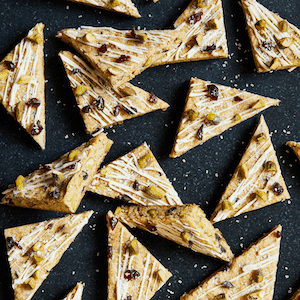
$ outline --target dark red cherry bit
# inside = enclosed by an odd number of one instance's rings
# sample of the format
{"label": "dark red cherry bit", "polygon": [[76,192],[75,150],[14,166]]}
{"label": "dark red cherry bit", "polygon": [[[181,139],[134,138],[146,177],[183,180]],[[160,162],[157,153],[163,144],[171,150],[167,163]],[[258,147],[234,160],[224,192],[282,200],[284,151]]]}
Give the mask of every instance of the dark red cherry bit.
{"label": "dark red cherry bit", "polygon": [[118,63],[122,63],[130,60],[130,56],[122,54],[116,61]]}
{"label": "dark red cherry bit", "polygon": [[32,98],[25,104],[30,107],[34,107],[36,108],[40,106],[41,102],[41,101],[36,98]]}
{"label": "dark red cherry bit", "polygon": [[37,123],[32,126],[31,130],[31,134],[34,135],[38,135],[42,132],[43,128],[40,121],[38,119]]}
{"label": "dark red cherry bit", "polygon": [[4,63],[7,69],[12,72],[14,71],[16,66],[15,65],[13,62],[9,61],[4,61]]}
{"label": "dark red cherry bit", "polygon": [[6,239],[8,249],[12,249],[14,245],[15,241],[14,241],[13,237],[7,237],[7,241]]}
{"label": "dark red cherry bit", "polygon": [[216,50],[216,45],[214,44],[209,46],[208,46],[203,49],[203,51],[210,53],[211,53]]}
{"label": "dark red cherry bit", "polygon": [[109,219],[109,220],[112,230],[114,230],[118,222],[118,219],[114,216]]}
{"label": "dark red cherry bit", "polygon": [[156,226],[151,224],[151,223],[148,222],[146,225],[146,228],[150,231],[152,232],[157,230]]}
{"label": "dark red cherry bit", "polygon": [[203,132],[204,124],[202,124],[198,130],[196,134],[196,138],[201,141],[203,138]]}
{"label": "dark red cherry bit", "polygon": [[118,116],[120,112],[120,107],[121,109],[120,105],[118,105],[114,108],[113,112],[114,116]]}
{"label": "dark red cherry bit", "polygon": [[51,229],[53,227],[53,223],[49,223],[46,227],[46,229]]}
{"label": "dark red cherry bit", "polygon": [[139,191],[140,190],[140,186],[138,181],[136,179],[133,184],[133,188],[134,190]]}
{"label": "dark red cherry bit", "polygon": [[154,94],[151,93],[151,94],[148,100],[150,103],[156,104],[157,103],[157,99],[154,95]]}
{"label": "dark red cherry bit", "polygon": [[72,74],[75,74],[80,73],[80,69],[79,68],[75,68],[72,70]]}
{"label": "dark red cherry bit", "polygon": [[133,25],[130,32],[130,36],[135,39],[137,35],[136,34],[135,28]]}
{"label": "dark red cherry bit", "polygon": [[87,105],[83,107],[82,110],[83,113],[88,113],[92,110],[91,109],[90,105]]}
{"label": "dark red cherry bit", "polygon": [[106,44],[105,44],[101,45],[101,47],[99,48],[99,52],[102,53],[108,52],[107,51],[108,49],[108,45]]}
{"label": "dark red cherry bit", "polygon": [[207,86],[209,97],[213,100],[217,100],[219,95],[219,90],[217,86],[215,85],[209,85]]}
{"label": "dark red cherry bit", "polygon": [[222,283],[222,287],[227,288],[232,288],[235,286],[229,281],[225,281]]}
{"label": "dark red cherry bit", "polygon": [[197,13],[193,15],[190,16],[187,21],[190,25],[194,25],[196,22],[200,21],[203,14],[204,13],[200,12],[198,13]]}
{"label": "dark red cherry bit", "polygon": [[97,96],[99,97],[95,100],[94,100],[92,104],[99,110],[102,111],[104,108],[105,104],[104,100],[101,96]]}
{"label": "dark red cherry bit", "polygon": [[132,115],[137,113],[137,109],[131,106],[127,108],[127,107],[123,105],[122,108],[127,114],[131,114]]}
{"label": "dark red cherry bit", "polygon": [[277,182],[275,182],[272,187],[272,192],[273,190],[274,194],[278,196],[282,194],[284,191],[283,187]]}
{"label": "dark red cherry bit", "polygon": [[234,99],[234,101],[241,102],[239,101],[243,101],[243,99],[241,97],[237,96],[235,96]]}
{"label": "dark red cherry bit", "polygon": [[112,245],[108,245],[107,249],[108,253],[108,258],[111,259],[113,255],[113,249]]}

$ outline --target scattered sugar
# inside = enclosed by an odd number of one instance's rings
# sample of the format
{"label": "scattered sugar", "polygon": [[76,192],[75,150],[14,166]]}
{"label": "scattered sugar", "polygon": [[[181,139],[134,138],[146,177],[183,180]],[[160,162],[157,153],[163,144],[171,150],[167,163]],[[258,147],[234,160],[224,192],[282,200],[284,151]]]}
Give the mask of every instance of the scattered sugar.
{"label": "scattered sugar", "polygon": [[82,18],[82,15],[79,15],[78,18]]}
{"label": "scattered sugar", "polygon": [[208,266],[205,265],[201,266],[201,269],[206,269],[207,267]]}
{"label": "scattered sugar", "polygon": [[75,275],[76,272],[74,271],[72,271],[72,275]]}
{"label": "scattered sugar", "polygon": [[243,248],[244,244],[242,243],[240,243],[240,247]]}
{"label": "scattered sugar", "polygon": [[99,273],[99,269],[94,270],[98,273]]}
{"label": "scattered sugar", "polygon": [[248,216],[246,215],[245,214],[244,219],[247,219]]}
{"label": "scattered sugar", "polygon": [[290,276],[289,275],[285,275],[285,277],[287,280]]}
{"label": "scattered sugar", "polygon": [[69,137],[69,135],[65,135],[65,139],[68,139]]}
{"label": "scattered sugar", "polygon": [[66,9],[69,10],[69,6],[67,4]]}
{"label": "scattered sugar", "polygon": [[186,163],[186,159],[182,159],[182,162]]}
{"label": "scattered sugar", "polygon": [[219,177],[219,174],[217,173],[215,173],[215,177]]}
{"label": "scattered sugar", "polygon": [[239,223],[241,221],[237,219],[236,222],[237,223]]}
{"label": "scattered sugar", "polygon": [[179,279],[178,282],[180,284],[182,284],[183,281]]}
{"label": "scattered sugar", "polygon": [[197,268],[198,264],[194,264],[194,268]]}

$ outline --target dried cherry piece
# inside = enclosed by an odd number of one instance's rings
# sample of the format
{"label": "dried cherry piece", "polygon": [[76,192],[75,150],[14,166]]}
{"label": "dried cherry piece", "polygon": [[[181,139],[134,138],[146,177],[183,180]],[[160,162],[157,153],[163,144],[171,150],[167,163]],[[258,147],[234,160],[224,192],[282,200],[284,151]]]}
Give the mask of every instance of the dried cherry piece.
{"label": "dried cherry piece", "polygon": [[196,134],[196,138],[199,140],[202,140],[203,138],[203,132],[204,124],[201,124],[201,125]]}
{"label": "dried cherry piece", "polygon": [[114,108],[113,112],[114,116],[118,116],[120,112],[120,107],[121,109],[120,105],[118,105]]}
{"label": "dried cherry piece", "polygon": [[136,33],[135,28],[133,25],[130,32],[130,36],[133,38],[136,38],[137,34]]}
{"label": "dried cherry piece", "polygon": [[151,94],[148,100],[150,103],[156,104],[157,103],[157,99],[154,95],[154,94],[151,93]]}
{"label": "dried cherry piece", "polygon": [[52,170],[51,166],[46,164],[47,165],[41,165],[40,164],[39,169],[44,171],[47,172],[51,170]]}
{"label": "dried cherry piece", "polygon": [[104,109],[105,103],[103,97],[99,96],[98,97],[96,100],[94,100],[92,104],[99,110],[102,111]]}
{"label": "dried cherry piece", "polygon": [[4,61],[4,63],[7,69],[12,72],[14,71],[16,67],[14,63],[10,61]]}
{"label": "dried cherry piece", "polygon": [[222,283],[222,287],[227,288],[232,288],[235,286],[229,281],[225,281]]}
{"label": "dried cherry piece", "polygon": [[119,200],[123,201],[128,202],[132,201],[132,198],[130,196],[123,194],[124,195],[120,195],[115,198],[118,200]]}
{"label": "dried cherry piece", "polygon": [[282,232],[281,231],[277,231],[276,233],[276,237],[279,238],[282,236]]}
{"label": "dried cherry piece", "polygon": [[33,252],[33,249],[31,248],[23,255],[26,256],[31,256]]}
{"label": "dried cherry piece", "polygon": [[124,273],[124,278],[129,281],[135,279],[140,276],[140,274],[137,270],[133,269],[131,270],[126,270]]}
{"label": "dried cherry piece", "polygon": [[203,49],[203,51],[211,53],[215,50],[216,50],[216,45],[214,44],[209,46],[208,46]]}
{"label": "dried cherry piece", "polygon": [[49,197],[54,199],[58,199],[60,195],[60,192],[56,189],[55,189],[49,193]]}
{"label": "dried cherry piece", "polygon": [[88,113],[92,110],[91,109],[90,105],[87,105],[83,107],[82,110],[83,113]]}
{"label": "dried cherry piece", "polygon": [[7,237],[7,245],[8,249],[12,249],[14,245],[15,241],[14,241],[13,237]]}
{"label": "dried cherry piece", "polygon": [[118,219],[114,216],[109,219],[109,220],[112,230],[114,230],[118,222]]}
{"label": "dried cherry piece", "polygon": [[16,241],[14,243],[14,247],[15,246],[21,250],[24,248]]}
{"label": "dried cherry piece", "polygon": [[166,212],[169,214],[171,214],[175,209],[176,211],[176,207],[172,207]]}
{"label": "dried cherry piece", "polygon": [[219,90],[217,86],[215,85],[209,85],[207,86],[208,92],[208,93],[211,99],[213,100],[217,100],[219,95]]}
{"label": "dried cherry piece", "polygon": [[42,132],[43,128],[40,121],[38,119],[37,123],[32,126],[31,130],[31,134],[34,135],[38,135]]}
{"label": "dried cherry piece", "polygon": [[273,190],[274,194],[278,196],[282,194],[284,191],[283,187],[277,182],[275,182],[272,187],[272,192]]}
{"label": "dried cherry piece", "polygon": [[32,98],[25,104],[30,107],[34,107],[36,108],[40,106],[41,102],[41,101],[36,98]]}
{"label": "dried cherry piece", "polygon": [[137,113],[137,109],[131,106],[128,108],[123,105],[122,108],[127,114],[132,114],[130,115],[135,114]]}
{"label": "dried cherry piece", "polygon": [[235,96],[234,99],[234,101],[241,102],[239,101],[243,101],[243,99],[241,97],[237,96]]}
{"label": "dried cherry piece", "polygon": [[133,184],[133,188],[134,190],[139,191],[140,190],[140,186],[138,181],[136,179]]}
{"label": "dried cherry piece", "polygon": [[195,13],[195,14],[190,16],[187,21],[190,25],[194,25],[196,22],[200,21],[203,14],[202,12],[198,12],[200,13]]}
{"label": "dried cherry piece", "polygon": [[46,227],[46,229],[51,229],[53,227],[53,223],[49,223]]}
{"label": "dried cherry piece", "polygon": [[99,48],[99,52],[104,53],[108,50],[108,45],[106,44],[105,44],[101,45],[101,47]]}
{"label": "dried cherry piece", "polygon": [[80,73],[80,69],[79,68],[75,68],[72,70],[72,74],[75,74]]}
{"label": "dried cherry piece", "polygon": [[126,297],[125,300],[132,300],[132,296],[130,295]]}
{"label": "dried cherry piece", "polygon": [[112,245],[108,245],[107,249],[108,253],[108,258],[111,259],[113,255],[113,249]]}
{"label": "dried cherry piece", "polygon": [[130,60],[130,56],[122,54],[116,61],[118,63],[122,63]]}
{"label": "dried cherry piece", "polygon": [[146,225],[146,228],[150,231],[156,231],[157,229],[155,225],[152,225],[152,224],[148,222]]}

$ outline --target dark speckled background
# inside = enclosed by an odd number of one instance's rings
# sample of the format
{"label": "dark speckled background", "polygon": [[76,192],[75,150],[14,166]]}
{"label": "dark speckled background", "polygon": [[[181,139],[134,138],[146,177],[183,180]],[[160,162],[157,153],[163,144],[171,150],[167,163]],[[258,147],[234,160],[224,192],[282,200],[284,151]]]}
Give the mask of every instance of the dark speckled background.
{"label": "dark speckled background", "polygon": [[[131,120],[107,130],[109,136],[115,143],[104,162],[109,162],[147,141],[183,201],[187,203],[196,202],[210,215],[224,190],[245,148],[260,117],[254,117],[202,145],[195,148],[177,159],[168,158],[184,103],[190,77],[195,76],[203,79],[225,84],[282,100],[280,106],[265,110],[264,115],[273,135],[272,139],[279,158],[283,173],[292,198],[291,202],[280,203],[217,224],[236,255],[267,231],[281,222],[284,230],[274,299],[289,299],[291,290],[295,290],[300,284],[299,230],[300,190],[298,183],[300,179],[299,163],[285,144],[288,140],[300,140],[299,93],[300,68],[292,72],[282,71],[271,74],[256,74],[242,12],[237,0],[223,0],[230,59],[185,63],[151,68],[135,78],[132,82],[166,100],[172,106],[165,112],[159,111]],[[130,29],[132,25],[155,29],[168,29],[188,4],[190,0],[161,0],[156,4],[142,0],[135,1],[143,18],[136,19],[61,0],[0,0],[0,55],[1,59],[17,44],[38,21],[46,25],[45,62],[46,86],[47,142],[46,150],[41,152],[30,138],[6,112],[1,106],[0,111],[0,192],[20,174],[25,175],[34,170],[41,164],[51,162],[88,139],[78,110],[62,66],[57,54],[68,47],[55,37],[57,30],[83,25],[102,26],[111,26],[121,29]],[[71,246],[32,299],[61,299],[79,281],[86,283],[84,299],[105,299],[107,281],[106,236],[105,213],[121,203],[88,193],[83,200],[77,212],[92,209],[96,212],[89,223]],[[224,264],[220,261],[195,253],[174,243],[138,230],[131,230],[138,238],[174,275],[153,299],[179,299],[182,294],[197,286],[200,282]],[[0,300],[13,299],[9,269],[6,257],[5,243],[2,232],[5,228],[62,216],[62,213],[49,212],[0,206]],[[261,0],[262,3],[300,28],[300,0]]]}

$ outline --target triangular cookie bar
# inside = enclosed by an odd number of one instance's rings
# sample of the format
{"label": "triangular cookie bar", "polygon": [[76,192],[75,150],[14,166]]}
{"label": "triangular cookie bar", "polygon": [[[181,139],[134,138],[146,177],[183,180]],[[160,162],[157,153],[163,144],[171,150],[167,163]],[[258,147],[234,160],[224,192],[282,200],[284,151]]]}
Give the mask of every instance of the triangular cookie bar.
{"label": "triangular cookie bar", "polygon": [[194,251],[220,259],[227,261],[230,261],[234,257],[228,245],[219,230],[213,227],[213,226],[206,216],[202,209],[197,204],[187,204],[180,206],[153,206],[149,207],[136,205],[130,206],[122,206],[117,208],[115,212],[116,217],[131,227],[136,227],[161,236],[193,250]]}
{"label": "triangular cookie bar", "polygon": [[177,157],[196,146],[201,144],[213,137],[218,135],[237,124],[257,114],[268,107],[279,104],[279,100],[265,97],[229,87],[205,81],[195,78],[191,78],[190,85],[182,118],[180,122],[172,151],[169,157]]}
{"label": "triangular cookie bar", "polygon": [[94,68],[98,70],[101,77],[107,81],[115,88],[116,88],[129,81],[142,71],[151,66],[154,60],[159,59],[161,52],[171,49],[180,42],[181,32],[177,32],[173,30],[158,30],[152,31],[138,30],[118,30],[113,28],[103,27],[81,27],[77,29],[65,29],[59,32],[57,36],[70,45],[86,59]]}
{"label": "triangular cookie bar", "polygon": [[281,226],[279,225],[272,230],[272,231],[252,245],[239,256],[233,259],[232,263],[216,272],[206,279],[196,288],[183,296],[179,299],[184,300],[190,300],[219,299],[252,300],[257,299],[272,300],[273,296],[276,277],[277,266],[279,255],[281,235]]}
{"label": "triangular cookie bar", "polygon": [[132,234],[127,230],[125,226],[120,223],[110,210],[107,215],[108,237],[108,295],[107,299],[140,299],[147,300],[151,299],[156,292],[158,290],[163,286],[172,275]]}
{"label": "triangular cookie bar", "polygon": [[68,0],[74,2],[88,5],[100,8],[107,10],[116,12],[128,15],[137,18],[141,17],[137,9],[131,0]]}
{"label": "triangular cookie bar", "polygon": [[69,215],[65,217],[27,225],[6,229],[4,232],[7,247],[8,259],[10,265],[12,280],[12,287],[14,291],[15,300],[28,300],[32,298],[34,294],[48,275],[51,270],[59,261],[66,250],[87,223],[94,211],[90,211],[75,215]]}
{"label": "triangular cookie bar", "polygon": [[126,83],[117,89],[113,89],[108,83],[101,79],[98,71],[86,64],[82,59],[68,51],[62,51],[59,55],[63,63],[81,114],[84,121],[87,133],[91,133],[101,128],[116,124],[121,123],[125,120],[133,118],[158,109],[166,110],[169,106],[167,103],[159,99],[152,94],[130,84]]}
{"label": "triangular cookie bar", "polygon": [[182,42],[167,52],[165,52],[163,57],[158,61],[153,64],[155,65],[191,61],[195,61],[220,58],[225,58],[228,54],[227,42],[223,16],[222,1],[220,0],[193,0],[186,9],[173,24],[177,31],[181,31],[184,35]]}
{"label": "triangular cookie bar", "polygon": [[216,222],[267,206],[280,201],[291,198],[288,191],[283,178],[281,172],[277,157],[269,134],[269,130],[263,116],[262,116],[255,132],[246,149],[244,154],[216,208],[212,216],[211,221]]}
{"label": "triangular cookie bar", "polygon": [[63,300],[80,300],[82,299],[83,289],[83,284],[80,282],[77,283],[77,284],[69,293]]}
{"label": "triangular cookie bar", "polygon": [[298,300],[300,297],[300,287],[293,295],[290,299],[291,300]]}
{"label": "triangular cookie bar", "polygon": [[266,72],[283,69],[290,69],[300,66],[300,30],[296,27],[276,14],[270,11],[255,0],[241,0],[242,5],[246,20],[248,33],[250,39],[252,51],[257,72]]}
{"label": "triangular cookie bar", "polygon": [[2,193],[5,195],[1,202],[3,204],[28,208],[67,212],[75,212],[77,209],[86,191],[86,188],[90,183],[93,177],[109,150],[113,142],[107,138],[102,132],[88,142],[65,154],[60,158],[52,163],[42,166],[37,170],[30,174],[25,178],[20,174],[16,180],[14,186],[9,188]]}
{"label": "triangular cookie bar", "polygon": [[143,205],[183,205],[177,193],[157,161],[147,144],[143,143],[142,145],[100,169],[94,177],[88,189],[89,191],[97,193],[101,195],[132,203]]}
{"label": "triangular cookie bar", "polygon": [[38,144],[44,150],[46,142],[45,123],[45,95],[44,91],[45,87],[44,68],[44,38],[43,31],[44,25],[39,23],[29,31],[28,35],[0,62],[0,102],[5,107],[9,114],[13,116]]}
{"label": "triangular cookie bar", "polygon": [[287,144],[294,152],[299,160],[300,160],[300,144],[299,142],[289,141]]}

